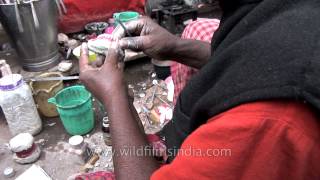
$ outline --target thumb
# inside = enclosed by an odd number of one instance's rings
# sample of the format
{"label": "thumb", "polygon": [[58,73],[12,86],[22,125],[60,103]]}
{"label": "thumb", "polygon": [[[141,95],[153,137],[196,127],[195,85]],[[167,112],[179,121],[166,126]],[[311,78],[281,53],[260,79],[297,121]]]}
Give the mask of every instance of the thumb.
{"label": "thumb", "polygon": [[147,42],[147,38],[144,36],[140,36],[138,37],[129,37],[121,39],[119,43],[121,48],[124,49],[129,49],[135,51],[144,51],[146,47]]}

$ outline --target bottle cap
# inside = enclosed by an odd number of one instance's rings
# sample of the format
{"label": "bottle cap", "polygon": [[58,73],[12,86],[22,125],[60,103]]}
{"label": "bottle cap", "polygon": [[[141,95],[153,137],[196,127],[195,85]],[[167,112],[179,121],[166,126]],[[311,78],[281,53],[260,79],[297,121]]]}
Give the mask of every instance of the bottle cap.
{"label": "bottle cap", "polygon": [[5,168],[5,170],[3,172],[4,176],[8,178],[10,178],[14,176],[15,174],[15,172],[13,168],[9,167]]}
{"label": "bottle cap", "polygon": [[104,123],[108,123],[109,125],[109,118],[107,116],[103,118],[102,122]]}
{"label": "bottle cap", "polygon": [[0,79],[0,90],[7,91],[13,90],[20,86],[22,83],[23,82],[22,77],[20,74],[13,74],[5,76]]}
{"label": "bottle cap", "polygon": [[70,137],[68,142],[69,142],[70,145],[76,148],[79,148],[82,144],[84,142],[84,138],[83,137],[79,135],[75,135],[75,136]]}

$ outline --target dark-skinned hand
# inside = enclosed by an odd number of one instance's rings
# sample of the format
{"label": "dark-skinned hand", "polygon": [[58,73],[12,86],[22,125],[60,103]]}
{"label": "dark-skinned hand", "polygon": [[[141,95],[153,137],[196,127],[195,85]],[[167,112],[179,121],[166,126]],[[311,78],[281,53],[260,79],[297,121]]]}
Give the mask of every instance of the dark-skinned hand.
{"label": "dark-skinned hand", "polygon": [[120,39],[120,47],[123,49],[130,49],[136,51],[143,51],[147,55],[152,58],[160,60],[166,60],[173,52],[175,43],[179,38],[175,36],[160,26],[151,19],[147,17],[141,17],[138,19],[123,24],[129,32],[136,37],[126,37],[126,33],[124,29],[119,24],[113,33],[113,39]]}
{"label": "dark-skinned hand", "polygon": [[83,43],[81,49],[81,53],[79,65],[80,71],[80,80],[93,95],[101,101],[104,102],[108,99],[104,99],[113,95],[113,94],[126,87],[125,86],[123,75],[124,62],[123,61],[124,57],[122,52],[118,45],[118,42],[113,42],[109,50],[108,50],[104,64],[100,67],[94,67],[89,64],[88,47],[86,43]]}

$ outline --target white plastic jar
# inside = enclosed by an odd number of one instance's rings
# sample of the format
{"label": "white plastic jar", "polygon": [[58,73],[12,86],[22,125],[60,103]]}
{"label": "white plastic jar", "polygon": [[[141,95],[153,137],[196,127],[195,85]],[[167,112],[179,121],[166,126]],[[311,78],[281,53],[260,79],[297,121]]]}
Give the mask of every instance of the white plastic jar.
{"label": "white plastic jar", "polygon": [[42,122],[39,116],[32,94],[30,87],[24,82],[20,74],[11,74],[4,77],[0,79],[0,105],[3,111],[9,126],[10,131],[13,136],[22,133],[29,133],[33,135],[37,134],[41,131],[42,127]]}

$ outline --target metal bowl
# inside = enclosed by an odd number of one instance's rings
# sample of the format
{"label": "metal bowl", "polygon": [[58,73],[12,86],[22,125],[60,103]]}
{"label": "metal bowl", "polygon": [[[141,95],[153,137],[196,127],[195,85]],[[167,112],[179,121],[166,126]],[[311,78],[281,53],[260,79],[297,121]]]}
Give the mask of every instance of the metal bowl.
{"label": "metal bowl", "polygon": [[98,35],[104,33],[105,29],[108,27],[108,23],[104,22],[93,22],[85,25],[85,30],[90,34],[96,33],[94,34]]}

